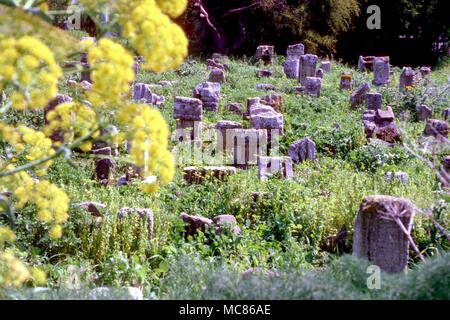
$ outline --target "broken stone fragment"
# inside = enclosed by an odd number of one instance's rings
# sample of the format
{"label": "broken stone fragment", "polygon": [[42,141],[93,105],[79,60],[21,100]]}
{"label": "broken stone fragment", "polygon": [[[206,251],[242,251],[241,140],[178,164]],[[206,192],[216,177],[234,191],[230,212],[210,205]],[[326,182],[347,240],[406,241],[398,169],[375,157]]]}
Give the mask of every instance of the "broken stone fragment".
{"label": "broken stone fragment", "polygon": [[244,111],[243,112],[243,107],[241,103],[229,103],[226,107],[227,110],[233,113],[238,115],[242,115]]}
{"label": "broken stone fragment", "polygon": [[276,112],[281,113],[282,113],[282,109],[283,99],[281,94],[270,94],[263,97],[261,97],[261,103],[265,105],[271,106]]}
{"label": "broken stone fragment", "polygon": [[196,86],[193,93],[195,98],[202,100],[203,107],[205,111],[218,112],[219,101],[221,89],[220,83],[210,82],[205,82]]}
{"label": "broken stone fragment", "polygon": [[353,108],[360,106],[364,101],[367,93],[369,93],[370,89],[370,87],[369,83],[363,83],[357,90],[357,91],[352,94],[350,100],[351,104]]}
{"label": "broken stone fragment", "polygon": [[429,119],[424,130],[424,136],[432,136],[436,138],[441,138],[439,139],[447,138],[450,130],[449,125],[446,120],[430,119]]}
{"label": "broken stone fragment", "polygon": [[277,91],[277,87],[271,84],[257,84],[256,86],[256,90],[265,91]]}
{"label": "broken stone fragment", "polygon": [[307,160],[311,160],[311,161],[315,159],[316,147],[315,143],[309,138],[304,138],[299,140],[298,140],[291,144],[288,150],[288,154],[294,163],[299,163],[303,162]]}
{"label": "broken stone fragment", "polygon": [[261,45],[263,46],[258,46],[255,55],[255,57],[257,61],[263,61],[265,65],[271,64],[273,63],[274,55],[275,54],[274,50],[274,46],[273,46]]}
{"label": "broken stone fragment", "polygon": [[420,122],[421,121],[426,121],[431,118],[432,118],[432,109],[429,107],[425,105],[420,105],[416,107],[416,120]]}
{"label": "broken stone fragment", "polygon": [[330,73],[331,71],[331,62],[329,61],[322,61],[320,66],[320,70],[321,69],[326,73]]}
{"label": "broken stone fragment", "polygon": [[257,76],[260,78],[267,77],[271,77],[273,75],[273,71],[269,69],[259,69],[257,73]]}
{"label": "broken stone fragment", "polygon": [[185,213],[181,213],[180,217],[186,224],[187,222],[186,231],[186,237],[189,236],[194,236],[197,232],[199,230],[203,232],[205,232],[207,228],[211,226],[214,222],[212,220],[204,217],[199,216],[195,216],[189,215]]}

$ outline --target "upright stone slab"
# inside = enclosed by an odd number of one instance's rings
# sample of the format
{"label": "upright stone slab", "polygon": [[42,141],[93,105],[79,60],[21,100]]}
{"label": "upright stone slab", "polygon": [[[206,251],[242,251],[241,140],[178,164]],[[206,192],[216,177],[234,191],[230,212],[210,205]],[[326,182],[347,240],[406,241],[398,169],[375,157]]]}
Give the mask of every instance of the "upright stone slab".
{"label": "upright stone slab", "polygon": [[385,272],[396,273],[403,271],[407,265],[408,261],[408,256],[409,242],[407,237],[396,222],[389,218],[388,214],[401,214],[400,220],[407,232],[411,232],[414,214],[413,204],[408,200],[403,198],[396,198],[388,196],[369,196],[364,199],[361,205],[355,224],[353,242],[353,253],[356,257],[369,260],[373,264],[379,267]]}
{"label": "upright stone slab", "polygon": [[304,55],[305,49],[304,45],[300,43],[298,44],[288,46],[286,53],[288,59],[295,59],[299,60],[302,55]]}
{"label": "upright stone slab", "polygon": [[403,92],[408,88],[412,88],[416,86],[417,82],[417,72],[416,72],[410,67],[404,67],[402,72],[400,76],[399,91]]}
{"label": "upright stone slab", "polygon": [[119,147],[117,143],[112,143],[113,138],[117,136],[119,133],[119,131],[117,127],[113,125],[108,125],[108,126],[101,130],[100,131],[100,137],[99,137],[93,141],[92,150],[100,149],[108,147],[112,148],[111,149],[112,155],[117,156],[119,155]]}
{"label": "upright stone slab", "polygon": [[416,107],[416,120],[420,122],[422,121],[426,121],[431,118],[432,118],[432,109],[429,107],[425,105],[420,105]]}
{"label": "upright stone slab", "polygon": [[318,97],[320,96],[321,89],[322,83],[322,79],[317,77],[307,77],[305,83],[306,93],[311,96]]}
{"label": "upright stone slab", "polygon": [[387,172],[385,176],[385,179],[387,183],[390,183],[394,181],[394,179],[400,182],[404,185],[407,185],[408,183],[408,174],[404,172],[399,171],[399,172],[392,173],[394,172]]}
{"label": "upright stone slab", "polygon": [[[80,59],[80,63],[82,67],[86,71],[82,71],[80,75],[80,82],[86,81],[90,83],[92,83],[91,74],[90,76],[91,72],[87,69],[91,68],[88,62],[88,54],[85,52],[81,54]],[[84,41],[91,41],[95,43],[96,43],[96,38],[92,37],[83,37],[79,40]]]}
{"label": "upright stone slab", "polygon": [[303,162],[307,160],[311,160],[311,161],[315,159],[316,147],[315,143],[309,138],[304,138],[296,141],[289,147],[288,152],[289,157],[293,160],[294,163],[299,163]]}
{"label": "upright stone slab", "polygon": [[354,108],[359,106],[364,102],[367,92],[368,94],[370,90],[370,86],[369,83],[364,83],[352,94],[350,99],[351,105]]}
{"label": "upright stone slab", "polygon": [[424,136],[429,137],[427,136],[431,136],[439,139],[443,139],[448,137],[448,134],[450,130],[449,125],[447,121],[435,119],[429,119],[426,124],[426,126],[424,130]]}
{"label": "upright stone slab", "polygon": [[282,178],[288,179],[289,180],[293,179],[294,175],[292,161],[291,157],[260,157],[258,163],[258,173],[260,180],[266,180],[270,177],[276,175]]}
{"label": "upright stone slab", "polygon": [[105,148],[97,149],[91,152],[98,157],[95,161],[95,169],[94,178],[99,181],[103,185],[108,185],[114,177],[116,165],[115,161],[111,158],[112,152],[110,146]]}
{"label": "upright stone slab", "polygon": [[217,83],[221,83],[225,82],[226,78],[224,70],[216,68],[213,68],[210,73],[208,81],[210,82]]}
{"label": "upright stone slab", "polygon": [[421,77],[425,84],[429,84],[429,83],[431,79],[431,68],[427,66],[422,66],[420,70]]}
{"label": "upright stone slab", "polygon": [[124,207],[126,208],[121,208],[118,212],[118,217],[119,221],[123,219],[125,216],[129,216],[133,214],[137,214],[141,219],[146,220],[147,226],[148,238],[149,240],[153,239],[154,221],[154,215],[152,211],[153,210],[142,208],[132,208]]}
{"label": "upright stone slab", "polygon": [[194,98],[200,99],[203,103],[203,107],[205,111],[216,112],[218,111],[219,102],[221,87],[219,83],[207,82],[198,85],[194,90]]}
{"label": "upright stone slab", "polygon": [[284,71],[287,78],[292,79],[298,79],[299,75],[299,66],[300,62],[299,59],[287,59],[284,64]]}
{"label": "upright stone slab", "polygon": [[340,91],[344,91],[344,90],[348,91],[352,91],[352,73],[350,72],[344,72],[341,74],[340,85]]}
{"label": "upright stone slab", "polygon": [[266,65],[274,63],[273,62],[275,50],[274,52],[274,46],[261,45],[263,46],[258,46],[256,51],[255,58],[259,61],[263,61]]}
{"label": "upright stone slab", "polygon": [[[48,117],[47,117],[50,111],[54,110],[58,105],[65,103],[72,102],[72,98],[66,95],[58,94],[56,97],[50,100],[44,110],[44,121],[47,126],[51,121],[49,121]],[[48,137],[54,142],[59,142],[63,143],[64,141],[64,132],[61,130],[54,130],[52,134]]]}
{"label": "upright stone slab", "polygon": [[309,77],[315,77],[316,73],[316,68],[318,60],[318,59],[317,55],[309,54],[304,55],[300,56],[299,71],[299,81],[302,85],[306,86],[306,78]]}
{"label": "upright stone slab", "polygon": [[237,115],[242,115],[243,113],[243,107],[241,103],[230,103],[226,106],[226,110],[227,110]]}
{"label": "upright stone slab", "polygon": [[272,136],[272,133],[275,133],[277,135],[284,135],[284,118],[282,114],[275,112],[271,107],[272,111],[265,112],[250,113],[250,121],[252,128],[257,129],[262,129],[267,130],[269,141]]}
{"label": "upright stone slab", "polygon": [[178,132],[178,139],[184,140],[184,138],[188,138],[192,141],[197,140],[200,136],[201,124],[203,117],[203,105],[201,100],[193,98],[182,97],[176,96],[174,102],[174,106],[173,117],[176,121],[176,128]]}
{"label": "upright stone slab", "polygon": [[371,110],[377,110],[382,108],[382,95],[379,93],[367,93],[365,98],[366,102],[366,109]]}
{"label": "upright stone slab", "polygon": [[327,72],[327,74],[331,72],[331,62],[329,61],[322,61],[320,66],[320,70],[321,68],[326,74]]}
{"label": "upright stone slab", "polygon": [[374,77],[373,84],[377,86],[389,84],[390,82],[390,58],[388,57],[376,57],[373,61],[373,69]]}
{"label": "upright stone slab", "polygon": [[133,89],[133,100],[138,101],[139,101],[143,100],[146,104],[153,105],[159,107],[164,103],[165,99],[163,96],[159,96],[153,93],[151,90],[149,85],[144,83],[135,83]]}

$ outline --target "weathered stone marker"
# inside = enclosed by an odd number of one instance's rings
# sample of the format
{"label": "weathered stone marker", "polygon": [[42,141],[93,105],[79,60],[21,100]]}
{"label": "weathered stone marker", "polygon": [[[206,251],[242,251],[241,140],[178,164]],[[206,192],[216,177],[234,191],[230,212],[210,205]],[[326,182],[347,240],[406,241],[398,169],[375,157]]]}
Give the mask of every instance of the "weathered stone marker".
{"label": "weathered stone marker", "polygon": [[366,259],[386,272],[393,273],[397,273],[403,271],[407,265],[408,261],[408,256],[409,242],[408,237],[394,219],[403,224],[405,230],[410,234],[414,215],[413,205],[409,200],[402,198],[396,198],[388,196],[369,196],[364,199],[361,205],[355,224],[353,242],[353,253],[356,257]]}
{"label": "weathered stone marker", "polygon": [[288,154],[290,158],[295,162],[293,163],[299,163],[303,162],[307,160],[313,160],[315,159],[316,147],[314,142],[309,138],[305,138],[298,140],[291,145],[288,150]]}
{"label": "weathered stone marker", "polygon": [[366,102],[366,109],[371,110],[377,110],[382,108],[382,95],[379,93],[367,93],[365,98]]}
{"label": "weathered stone marker", "polygon": [[299,73],[299,81],[302,85],[306,86],[306,82],[307,82],[306,78],[309,77],[315,77],[316,75],[316,68],[318,60],[318,56],[316,55],[311,54],[308,54],[300,56]]}
{"label": "weathered stone marker", "polygon": [[416,86],[417,82],[417,72],[416,72],[410,67],[404,67],[402,72],[400,76],[399,89],[402,93],[405,91],[407,87],[412,88]]}
{"label": "weathered stone marker", "polygon": [[305,85],[306,91],[307,94],[311,96],[318,97],[320,97],[321,88],[322,84],[322,79],[318,77],[306,77]]}
{"label": "weathered stone marker", "polygon": [[224,69],[214,68],[210,71],[208,82],[219,83],[223,83],[226,81],[226,77]]}
{"label": "weathered stone marker", "polygon": [[328,73],[327,74],[331,72],[331,62],[329,61],[322,61],[320,67],[324,72],[324,73]]}
{"label": "weathered stone marker", "polygon": [[390,58],[388,57],[375,57],[373,61],[373,67],[374,77],[373,84],[377,86],[384,85],[390,83]]}
{"label": "weathered stone marker", "polygon": [[373,62],[375,58],[374,56],[360,56],[358,62],[358,70],[361,72],[369,71],[373,71]]}
{"label": "weathered stone marker", "polygon": [[287,78],[292,79],[298,79],[299,73],[299,59],[287,59],[284,64],[284,71]]}
{"label": "weathered stone marker", "polygon": [[351,104],[353,108],[360,106],[364,101],[367,93],[369,93],[370,89],[370,87],[369,83],[364,83],[351,95],[350,100]]}
{"label": "weathered stone marker", "polygon": [[176,121],[176,128],[182,136],[178,138],[190,138],[191,141],[196,140],[200,136],[201,124],[203,117],[203,105],[201,100],[193,98],[181,97],[175,97],[174,106],[173,117]]}
{"label": "weathered stone marker", "polygon": [[95,170],[94,177],[103,185],[107,186],[114,177],[116,165],[115,161],[111,158],[112,152],[110,146],[105,148],[98,149],[92,151],[93,154],[99,156],[104,156],[104,158],[99,158],[95,160]]}
{"label": "weathered stone marker", "polygon": [[304,55],[305,49],[304,45],[300,43],[298,44],[288,46],[286,53],[288,59],[300,59],[301,56]]}
{"label": "weathered stone marker", "polygon": [[341,74],[340,85],[340,91],[345,91],[343,90],[352,91],[352,73],[350,72],[344,72]]}

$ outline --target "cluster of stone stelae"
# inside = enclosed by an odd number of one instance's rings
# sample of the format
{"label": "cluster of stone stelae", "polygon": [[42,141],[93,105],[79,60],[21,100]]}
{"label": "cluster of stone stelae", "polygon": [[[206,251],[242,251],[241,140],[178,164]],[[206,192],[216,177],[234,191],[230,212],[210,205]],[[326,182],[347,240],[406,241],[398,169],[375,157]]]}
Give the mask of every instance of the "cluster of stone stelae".
{"label": "cluster of stone stelae", "polygon": [[[220,121],[211,126],[203,125],[203,112],[218,112],[222,84],[226,82],[226,74],[229,68],[221,55],[215,54],[206,63],[210,72],[208,81],[201,83],[194,88],[192,97],[175,97],[173,114],[176,124],[178,141],[202,146],[202,132],[205,128],[215,130],[219,150],[228,166],[189,166],[183,168],[184,178],[187,183],[197,184],[210,179],[224,179],[242,169],[257,166],[260,179],[265,180],[271,177],[294,179],[293,163],[316,159],[315,143],[308,137],[295,141],[289,148],[287,156],[271,155],[271,147],[284,132],[283,101],[275,85],[260,83],[255,89],[269,92],[261,97],[248,98],[245,110],[241,103],[231,103],[226,106],[227,110],[243,117],[250,126],[234,121]],[[402,218],[406,227],[411,224],[413,213],[412,205],[407,200],[388,197],[377,196],[364,199],[355,227],[355,255],[371,259],[385,271],[395,272],[406,267],[409,241],[392,220],[386,220],[386,208],[401,208],[406,213]],[[363,104],[367,107],[362,118],[367,140],[380,140],[389,145],[401,141],[401,136],[396,124],[394,114],[391,107],[382,108],[382,94],[371,91],[370,83],[365,83],[353,92],[352,73],[346,72],[341,74],[340,91],[351,91],[350,104],[355,108]],[[324,60],[317,69],[319,59],[316,55],[305,54],[303,44],[289,46],[284,69],[286,76],[300,81],[293,91],[297,94],[319,97],[323,79],[331,69],[331,62]],[[94,143],[93,154],[100,157],[95,160],[94,177],[105,185],[112,181],[116,166],[113,156],[118,154],[118,145],[109,145],[100,139]],[[219,233],[226,224],[234,234],[241,232],[233,215],[218,216],[212,219],[181,213],[181,219],[187,223],[186,235],[193,235],[198,231],[213,228]],[[374,75],[373,86],[381,86],[390,83],[390,72],[389,57],[360,57],[359,71],[372,71]],[[431,119],[432,110],[426,106],[418,106],[416,119],[427,122],[423,135],[439,138],[447,137],[449,129],[445,120]],[[133,83],[133,99],[158,107],[163,106],[164,98],[153,93],[151,88],[171,85],[170,81],[162,81],[156,85]],[[420,73],[405,67],[400,78],[400,92],[417,84]],[[124,208],[119,211],[119,218],[133,212],[147,219],[150,239],[153,234],[153,213],[147,209],[134,209]],[[276,56],[272,46],[259,46],[255,58],[270,66]],[[141,169],[134,166],[127,168],[127,173],[118,180],[118,185],[129,184],[132,177],[139,177]],[[388,251],[373,244],[387,236],[399,240]],[[406,184],[409,179],[404,172],[387,173],[386,179],[390,181],[395,178]],[[60,95],[48,105],[48,111],[60,103],[70,101],[70,97]],[[81,73],[81,86],[88,91],[91,85],[88,73]],[[430,75],[430,69],[423,66],[420,70],[421,78],[428,84]],[[258,77],[270,77],[273,72],[269,69],[258,70]],[[94,203],[83,203],[84,207],[92,213],[97,211]],[[117,128],[111,127],[104,134],[117,134]],[[135,72],[137,73],[140,59],[136,57]],[[443,117],[447,119],[450,112],[445,111]]]}

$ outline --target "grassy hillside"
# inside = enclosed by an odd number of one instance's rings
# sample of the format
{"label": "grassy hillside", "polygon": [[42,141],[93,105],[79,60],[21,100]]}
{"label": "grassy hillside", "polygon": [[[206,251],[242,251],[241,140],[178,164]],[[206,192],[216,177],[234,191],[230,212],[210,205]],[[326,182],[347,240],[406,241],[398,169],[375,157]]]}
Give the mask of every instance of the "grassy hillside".
{"label": "grassy hillside", "polygon": [[[44,266],[48,270],[51,287],[67,287],[76,270],[80,270],[81,286],[137,286],[143,288],[147,297],[166,298],[329,298],[337,287],[342,287],[342,298],[443,298],[446,292],[428,293],[430,288],[449,287],[448,276],[442,271],[449,266],[448,254],[443,257],[435,257],[437,263],[430,262],[407,276],[424,279],[429,275],[434,281],[425,281],[423,291],[413,292],[406,278],[394,280],[402,283],[396,290],[392,278],[387,277],[388,288],[378,295],[366,291],[364,264],[340,255],[351,252],[328,252],[323,249],[328,237],[333,236],[345,225],[348,229],[347,247],[351,248],[354,221],[363,197],[378,194],[406,197],[423,209],[434,206],[438,220],[445,224],[450,217],[446,204],[437,205],[441,199],[435,174],[419,160],[408,153],[401,144],[393,148],[366,145],[361,118],[364,108],[351,109],[348,92],[339,92],[340,73],[352,69],[334,61],[331,74],[325,76],[320,98],[296,95],[291,90],[298,82],[285,78],[282,67],[284,57],[279,57],[273,68],[275,76],[261,79],[257,77],[257,65],[246,59],[230,59],[225,61],[231,68],[223,85],[219,113],[206,113],[205,122],[211,124],[221,120],[233,120],[242,122],[242,118],[226,110],[225,106],[232,102],[246,103],[247,98],[266,94],[255,89],[258,83],[275,84],[283,95],[283,109],[286,136],[281,140],[281,152],[285,155],[290,143],[307,136],[317,143],[318,160],[295,165],[295,179],[291,181],[272,179],[266,182],[259,181],[256,168],[240,171],[225,182],[213,181],[190,186],[183,181],[181,165],[173,182],[154,196],[144,195],[136,185],[121,187],[103,187],[92,179],[93,161],[78,153],[71,164],[60,158],[50,171],[50,180],[63,188],[73,202],[94,201],[108,206],[101,224],[94,224],[89,212],[73,207],[61,240],[51,241],[44,231],[45,226],[30,219],[34,208],[21,211],[18,220],[17,250],[31,263]],[[209,78],[205,62],[189,58],[178,71],[158,74],[140,72],[137,81],[153,84],[161,80],[176,80],[172,86],[153,89],[156,94],[165,96],[166,101],[161,110],[172,132],[176,126],[172,116],[174,96],[192,96],[193,87]],[[418,139],[425,126],[408,117],[424,94],[425,88],[420,87],[404,95],[397,92],[400,68],[394,68],[391,85],[378,89],[383,95],[383,106],[391,105],[397,116],[409,120],[398,122],[406,141]],[[209,217],[225,214],[236,215],[242,234],[204,234],[185,240],[183,236],[184,225],[179,217],[181,212]],[[447,250],[449,245],[437,232],[432,222],[417,216],[413,232],[414,238],[423,254],[429,258]],[[448,74],[450,69],[448,63],[432,73],[432,85],[435,89],[425,101],[434,107],[433,118],[441,118],[441,111],[448,107]],[[148,242],[144,222],[131,218],[119,224],[116,213],[121,207],[150,208],[155,214],[154,240]],[[240,280],[239,273],[251,267],[278,270],[282,276],[276,280]],[[384,178],[387,171],[402,171],[409,174],[409,182],[406,186],[398,182],[387,183]],[[353,70],[355,88],[365,81],[371,82],[373,74],[363,74]],[[42,114],[25,114],[27,122],[39,126],[43,123]],[[272,197],[254,204],[252,192],[270,192]],[[419,259],[412,251],[410,267],[415,269]],[[119,162],[117,178],[124,173],[124,164]],[[69,92],[67,87],[61,87],[61,93]]]}

